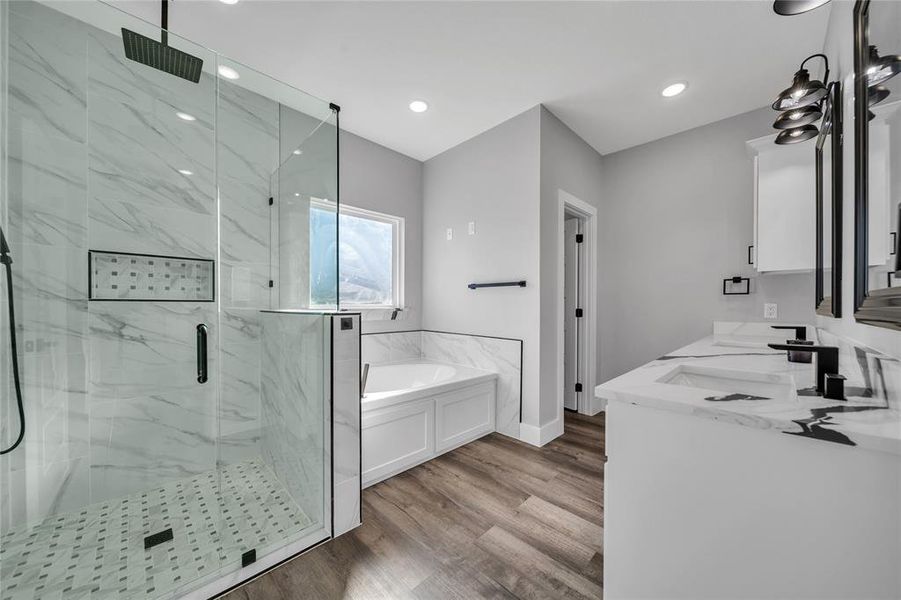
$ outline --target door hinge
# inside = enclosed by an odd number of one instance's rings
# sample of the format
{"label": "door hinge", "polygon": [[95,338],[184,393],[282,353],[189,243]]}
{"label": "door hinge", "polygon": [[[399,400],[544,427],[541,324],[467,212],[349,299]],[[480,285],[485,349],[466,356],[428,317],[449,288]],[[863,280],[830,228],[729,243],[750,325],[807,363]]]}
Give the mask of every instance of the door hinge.
{"label": "door hinge", "polygon": [[582,318],[583,316],[583,309],[581,308],[577,308],[575,311],[575,317],[578,318]]}
{"label": "door hinge", "polygon": [[268,205],[271,206],[274,204],[274,199],[273,197],[269,197],[268,200]]}
{"label": "door hinge", "polygon": [[583,243],[584,236],[582,235],[584,234],[578,233],[580,234],[576,234],[576,243],[580,244]]}
{"label": "door hinge", "polygon": [[269,288],[273,288],[274,286],[274,280],[271,280],[271,278],[268,282],[268,286]]}
{"label": "door hinge", "polygon": [[583,387],[582,383],[576,383],[575,386],[575,392],[580,393],[583,391]]}

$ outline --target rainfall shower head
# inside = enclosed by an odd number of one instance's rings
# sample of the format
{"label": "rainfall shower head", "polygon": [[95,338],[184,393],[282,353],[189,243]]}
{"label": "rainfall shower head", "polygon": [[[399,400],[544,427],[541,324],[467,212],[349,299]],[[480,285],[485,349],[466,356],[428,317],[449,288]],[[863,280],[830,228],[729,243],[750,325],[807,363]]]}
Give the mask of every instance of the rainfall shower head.
{"label": "rainfall shower head", "polygon": [[161,35],[161,41],[157,41],[148,37],[125,28],[121,29],[126,58],[198,84],[202,72],[203,60],[168,45],[168,0],[162,0]]}

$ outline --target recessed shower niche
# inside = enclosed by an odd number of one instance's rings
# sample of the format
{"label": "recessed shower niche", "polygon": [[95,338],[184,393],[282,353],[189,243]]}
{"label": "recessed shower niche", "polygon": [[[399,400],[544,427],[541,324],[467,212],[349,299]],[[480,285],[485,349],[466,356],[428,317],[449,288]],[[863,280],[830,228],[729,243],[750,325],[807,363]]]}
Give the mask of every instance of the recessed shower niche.
{"label": "recessed shower niche", "polygon": [[211,260],[164,256],[93,251],[89,252],[89,294],[91,300],[174,301],[189,301],[214,302],[215,261]]}

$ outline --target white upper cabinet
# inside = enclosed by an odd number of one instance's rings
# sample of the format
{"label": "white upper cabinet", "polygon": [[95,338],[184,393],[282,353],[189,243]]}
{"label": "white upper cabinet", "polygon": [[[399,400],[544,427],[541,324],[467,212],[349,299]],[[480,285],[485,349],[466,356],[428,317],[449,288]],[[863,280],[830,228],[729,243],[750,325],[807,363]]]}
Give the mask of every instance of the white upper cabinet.
{"label": "white upper cabinet", "polygon": [[815,140],[789,145],[776,145],[774,141],[776,136],[772,135],[747,142],[753,161],[755,182],[755,240],[754,265],[759,272],[793,272],[814,270],[815,266],[816,215],[815,202]]}

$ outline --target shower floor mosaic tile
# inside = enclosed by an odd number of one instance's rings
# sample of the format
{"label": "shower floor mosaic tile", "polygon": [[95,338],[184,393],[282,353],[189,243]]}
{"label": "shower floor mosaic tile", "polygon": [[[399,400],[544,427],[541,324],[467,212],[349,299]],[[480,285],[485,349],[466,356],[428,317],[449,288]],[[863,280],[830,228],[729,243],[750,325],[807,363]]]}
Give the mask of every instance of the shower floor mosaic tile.
{"label": "shower floor mosaic tile", "polygon": [[[261,460],[253,460],[232,465],[129,497],[88,506],[78,512],[56,515],[32,526],[9,532],[0,537],[0,600],[22,600],[163,598],[187,583],[200,579],[222,567],[240,565],[243,552],[257,548],[257,555],[290,541],[313,524]],[[145,537],[172,528],[173,538],[145,550]]]}

